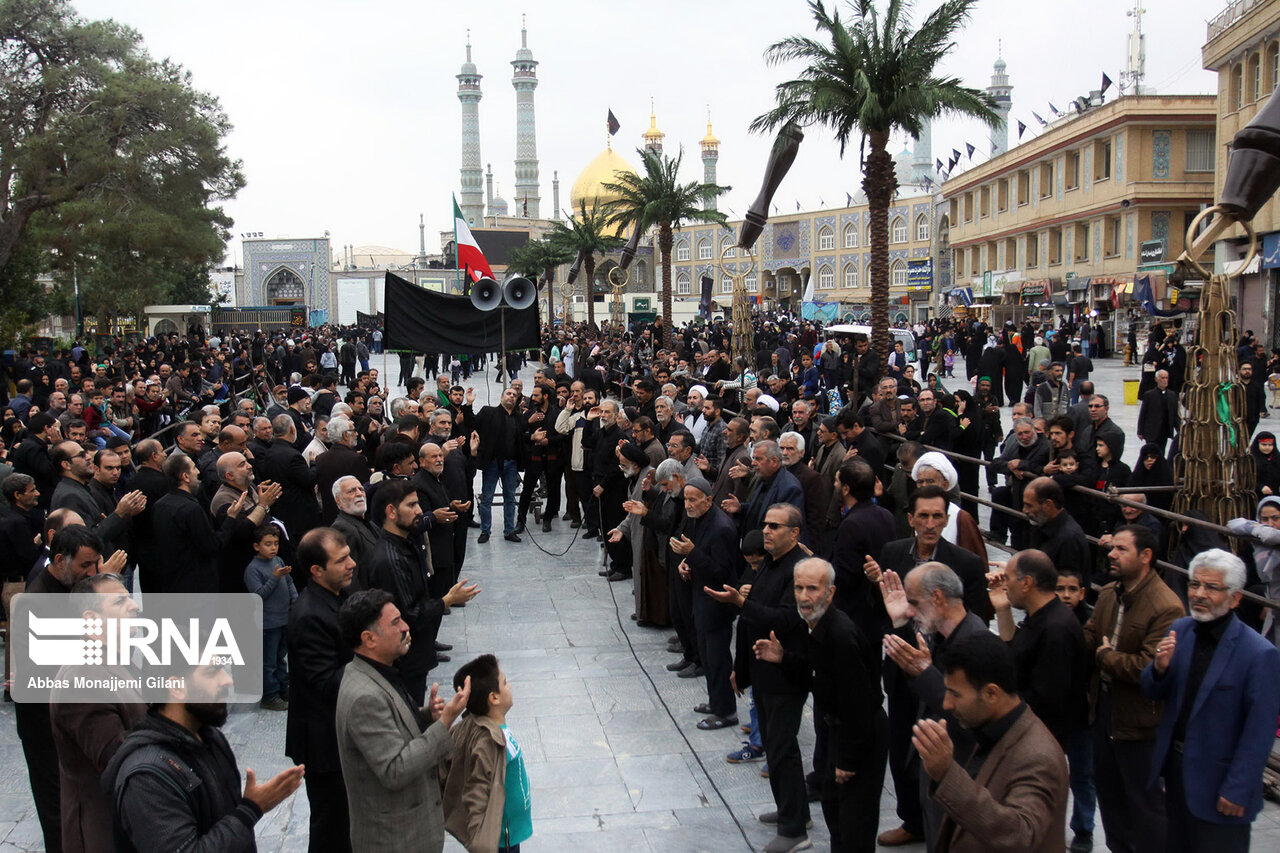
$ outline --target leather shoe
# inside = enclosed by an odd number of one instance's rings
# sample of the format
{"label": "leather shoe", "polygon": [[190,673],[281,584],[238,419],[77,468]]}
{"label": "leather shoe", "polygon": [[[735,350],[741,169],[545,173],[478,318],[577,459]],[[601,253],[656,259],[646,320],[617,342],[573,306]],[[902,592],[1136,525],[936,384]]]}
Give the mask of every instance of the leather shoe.
{"label": "leather shoe", "polygon": [[607,576],[607,580],[612,583],[624,581],[632,578],[632,573],[625,573],[618,571],[613,571]]}
{"label": "leather shoe", "polygon": [[923,838],[907,831],[903,825],[897,828],[888,830],[880,834],[877,839],[879,845],[887,847],[901,846],[923,842]]}
{"label": "leather shoe", "polygon": [[608,569],[602,569],[597,572],[598,576],[603,577],[607,577],[612,572]]}
{"label": "leather shoe", "polygon": [[504,534],[504,538],[506,541],[518,543],[522,541],[515,531],[510,533]]}
{"label": "leather shoe", "polygon": [[582,534],[582,538],[587,540],[594,539],[599,535],[597,531],[587,531],[586,533]]}
{"label": "leather shoe", "polygon": [[552,530],[551,519],[548,517],[543,520],[541,528],[543,533],[550,533]]}
{"label": "leather shoe", "polygon": [[677,672],[693,665],[692,661],[686,659],[682,659],[673,663],[666,665],[666,670],[672,672]]}
{"label": "leather shoe", "polygon": [[453,645],[436,641],[434,645],[436,651],[441,652],[445,652],[453,650]]}
{"label": "leather shoe", "polygon": [[520,522],[516,528],[514,529],[513,534],[518,534],[526,532],[526,526],[525,522]]}
{"label": "leather shoe", "polygon": [[577,529],[581,527],[581,522],[577,520],[570,520],[570,527],[573,529]]}
{"label": "leather shoe", "polygon": [[693,712],[705,715],[712,714],[713,711],[709,703],[701,703],[695,707]]}
{"label": "leather shoe", "polygon": [[436,656],[436,660],[438,663],[442,663],[451,661],[451,656],[443,653],[437,652]]}
{"label": "leather shoe", "polygon": [[700,678],[705,675],[705,671],[703,667],[695,665],[687,667],[677,673],[678,677],[683,678]]}
{"label": "leather shoe", "polygon": [[479,536],[477,540],[477,544],[484,544],[490,541],[490,534],[486,532],[482,532]]}

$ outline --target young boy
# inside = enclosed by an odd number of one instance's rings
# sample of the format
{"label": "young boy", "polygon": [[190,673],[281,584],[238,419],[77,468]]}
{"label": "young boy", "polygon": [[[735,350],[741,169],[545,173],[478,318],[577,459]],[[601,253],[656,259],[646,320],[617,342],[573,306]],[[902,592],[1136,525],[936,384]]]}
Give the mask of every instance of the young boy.
{"label": "young boy", "polygon": [[469,851],[496,851],[500,853],[518,853],[520,844],[532,835],[532,821],[530,787],[522,751],[506,724],[506,715],[514,704],[511,688],[494,655],[486,653],[461,667],[454,676],[455,689],[460,689],[470,677],[471,691],[466,711],[450,732],[455,744],[454,756],[442,762],[440,772],[444,784],[443,801],[446,829]]}
{"label": "young boy", "polygon": [[263,598],[263,697],[260,705],[265,709],[281,711],[288,710],[289,676],[286,660],[287,645],[286,635],[290,605],[299,596],[290,576],[291,567],[285,565],[278,555],[280,533],[272,524],[263,524],[255,529],[253,535],[253,548],[256,555],[246,568],[244,574],[245,587]]}
{"label": "young boy", "polygon": [[[764,759],[763,745],[754,698],[754,691],[751,692],[750,724],[741,726],[742,732],[748,734],[748,740],[742,742],[741,746],[726,756],[726,761],[733,764],[748,763]],[[740,546],[742,555],[747,567],[740,580],[739,587],[744,596],[753,581],[766,554],[764,548],[762,532],[758,530],[751,530],[746,533]],[[767,768],[762,768],[761,775],[767,777]]]}
{"label": "young boy", "polygon": [[1092,613],[1093,607],[1087,603],[1086,598],[1088,590],[1084,587],[1082,569],[1075,567],[1064,567],[1060,569],[1056,589],[1059,599],[1070,607],[1083,626]]}

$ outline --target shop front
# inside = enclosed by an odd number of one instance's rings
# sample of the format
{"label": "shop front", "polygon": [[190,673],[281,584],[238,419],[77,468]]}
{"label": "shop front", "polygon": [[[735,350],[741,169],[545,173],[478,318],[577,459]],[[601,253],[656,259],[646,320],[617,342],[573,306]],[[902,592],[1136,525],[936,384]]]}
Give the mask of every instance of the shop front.
{"label": "shop front", "polygon": [[1053,300],[1054,292],[1054,283],[1052,279],[1031,279],[1022,283],[1020,294],[1021,305],[1026,309],[1026,317],[1040,320],[1042,326],[1049,326],[1053,324],[1054,306]]}

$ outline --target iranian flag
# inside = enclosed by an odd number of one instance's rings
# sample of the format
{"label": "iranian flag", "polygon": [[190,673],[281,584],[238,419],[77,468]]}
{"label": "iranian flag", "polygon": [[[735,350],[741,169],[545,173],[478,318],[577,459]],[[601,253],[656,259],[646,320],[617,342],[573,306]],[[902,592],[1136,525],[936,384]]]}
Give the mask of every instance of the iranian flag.
{"label": "iranian flag", "polygon": [[456,197],[453,197],[453,206],[455,221],[455,239],[458,268],[464,270],[472,284],[482,278],[495,278],[487,261],[459,208]]}

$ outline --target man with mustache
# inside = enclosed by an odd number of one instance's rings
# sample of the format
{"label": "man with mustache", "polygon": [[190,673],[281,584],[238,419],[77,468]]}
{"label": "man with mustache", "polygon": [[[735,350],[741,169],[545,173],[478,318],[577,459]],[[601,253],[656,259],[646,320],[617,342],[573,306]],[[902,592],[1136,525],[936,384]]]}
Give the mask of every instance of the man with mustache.
{"label": "man with mustache", "polygon": [[339,511],[331,526],[344,536],[351,550],[351,556],[356,566],[368,565],[368,560],[378,541],[377,529],[367,518],[367,497],[363,485],[357,477],[349,475],[340,478],[332,485],[332,494]]}
{"label": "man with mustache", "polygon": [[235,756],[220,728],[226,721],[232,678],[221,665],[203,664],[191,668],[180,687],[170,687],[167,703],[154,705],[123,741],[102,775],[105,789],[113,792],[114,811],[113,828],[118,848],[145,851],[200,849],[227,851],[251,851],[255,849],[254,824],[296,790],[302,782],[304,766],[291,767],[259,785],[252,769],[246,769],[246,780],[242,790]]}
{"label": "man with mustache", "polygon": [[881,702],[879,650],[840,609],[832,606],[835,593],[835,568],[823,559],[811,558],[800,561],[793,570],[793,586],[797,610],[808,628],[807,642],[798,648],[784,648],[773,633],[753,645],[758,659],[776,663],[804,678],[811,673],[815,705],[824,715],[828,733],[827,766],[818,769],[822,780],[822,810],[832,837],[832,850],[871,849],[875,848],[883,779],[888,755],[888,719]]}

